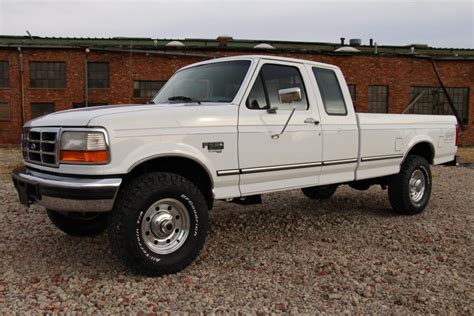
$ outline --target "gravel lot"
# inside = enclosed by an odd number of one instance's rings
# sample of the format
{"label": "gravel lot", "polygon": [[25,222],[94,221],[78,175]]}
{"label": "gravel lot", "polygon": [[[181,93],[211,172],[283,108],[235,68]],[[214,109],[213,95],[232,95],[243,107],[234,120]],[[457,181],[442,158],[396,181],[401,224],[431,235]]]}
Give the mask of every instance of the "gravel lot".
{"label": "gravel lot", "polygon": [[[467,167],[434,167],[432,201],[423,215],[410,217],[394,215],[390,210],[386,192],[374,187],[364,193],[341,186],[333,199],[323,202],[307,200],[299,190],[266,195],[262,205],[247,207],[218,202],[210,215],[211,227],[206,246],[197,260],[183,272],[159,278],[147,278],[131,274],[111,255],[106,235],[92,238],[72,238],[58,231],[49,222],[42,208],[35,206],[27,213],[18,203],[14,189],[5,173],[0,177],[0,313],[32,311],[36,313],[70,311],[93,313],[184,311],[191,312],[275,312],[280,313],[325,312],[329,314],[351,313],[416,314],[474,314],[474,260],[473,255],[474,191],[473,187],[474,169]],[[0,149],[0,162],[4,170],[18,163],[18,151]]]}

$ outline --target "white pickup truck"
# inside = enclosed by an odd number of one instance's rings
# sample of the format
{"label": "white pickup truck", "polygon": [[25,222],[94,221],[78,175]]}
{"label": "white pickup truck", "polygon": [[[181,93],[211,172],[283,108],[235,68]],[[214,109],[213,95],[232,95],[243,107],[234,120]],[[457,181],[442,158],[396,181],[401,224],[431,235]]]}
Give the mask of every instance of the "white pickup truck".
{"label": "white pickup truck", "polygon": [[107,106],[61,111],[27,122],[22,135],[22,150],[26,166],[12,171],[12,177],[22,204],[28,206],[34,203],[44,206],[51,221],[61,230],[71,235],[81,236],[97,234],[107,229],[113,252],[135,271],[148,275],[160,275],[179,271],[192,262],[204,244],[208,228],[208,210],[212,208],[214,199],[244,204],[259,203],[263,193],[299,188],[308,197],[314,199],[328,199],[342,183],[362,191],[375,184],[388,189],[388,196],[394,211],[404,214],[418,214],[427,206],[432,187],[430,165],[454,162],[457,149],[457,129],[455,116],[376,114],[355,113],[347,86],[341,71],[337,66],[294,59],[265,56],[241,56],[212,60],[190,65],[179,70],[153,99],[153,105]]}

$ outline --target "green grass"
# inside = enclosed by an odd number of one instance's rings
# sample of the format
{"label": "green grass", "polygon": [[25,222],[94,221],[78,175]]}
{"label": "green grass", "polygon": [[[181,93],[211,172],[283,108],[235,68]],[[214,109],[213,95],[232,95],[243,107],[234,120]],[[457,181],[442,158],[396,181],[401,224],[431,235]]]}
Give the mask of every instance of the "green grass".
{"label": "green grass", "polygon": [[463,163],[474,163],[474,147],[462,147],[458,148],[458,154],[460,157],[460,162]]}

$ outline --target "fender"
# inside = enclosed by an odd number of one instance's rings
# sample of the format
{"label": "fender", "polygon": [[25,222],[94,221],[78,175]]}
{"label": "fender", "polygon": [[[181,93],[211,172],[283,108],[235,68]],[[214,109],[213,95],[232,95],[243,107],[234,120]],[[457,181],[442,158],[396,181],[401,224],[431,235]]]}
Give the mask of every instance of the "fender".
{"label": "fender", "polygon": [[[218,159],[213,161],[208,155],[207,148],[204,152],[202,148],[197,148],[191,144],[177,143],[163,143],[161,138],[157,138],[154,142],[150,142],[139,146],[129,146],[127,141],[127,146],[114,146],[117,151],[117,147],[121,147],[121,154],[123,158],[120,161],[120,165],[114,167],[121,170],[121,174],[129,173],[134,168],[140,164],[153,159],[163,157],[181,157],[189,159],[197,163],[204,168],[207,173],[210,180],[215,199],[219,199],[240,196],[240,192],[238,186],[239,175],[235,175],[226,177],[217,177],[217,171],[220,167],[215,164],[222,162]],[[117,170],[108,170],[111,173],[117,173]],[[136,149],[133,151],[126,151],[131,148]]]}
{"label": "fender", "polygon": [[190,155],[186,153],[175,152],[173,153],[165,153],[155,154],[142,159],[131,165],[127,171],[127,173],[130,173],[133,169],[141,164],[146,162],[157,158],[174,157],[179,157],[188,159],[193,161],[200,165],[206,172],[208,175],[213,187],[214,187],[214,179],[210,170],[207,165],[205,165],[202,161],[198,160],[195,156]]}
{"label": "fender", "polygon": [[435,149],[433,143],[433,139],[428,135],[417,135],[412,138],[408,144],[403,158],[400,164],[400,166],[402,165],[407,157],[409,152],[417,145],[421,143],[428,143],[431,148],[433,155],[433,159],[435,155]]}
{"label": "fender", "polygon": [[203,167],[208,174],[213,184],[214,183],[214,179],[213,175],[216,174],[216,168],[212,166],[212,162],[199,150],[191,145],[180,143],[149,143],[142,146],[136,147],[134,151],[129,152],[127,156],[122,161],[127,165],[122,165],[121,169],[128,173],[140,164],[153,159],[163,157],[173,157],[173,156],[186,158],[194,161]]}

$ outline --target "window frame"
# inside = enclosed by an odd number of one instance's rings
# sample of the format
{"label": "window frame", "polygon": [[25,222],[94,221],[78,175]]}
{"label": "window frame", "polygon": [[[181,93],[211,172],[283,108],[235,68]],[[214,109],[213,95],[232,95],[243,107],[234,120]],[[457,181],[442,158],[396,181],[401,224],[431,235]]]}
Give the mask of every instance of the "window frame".
{"label": "window frame", "polygon": [[[302,73],[300,67],[294,65],[282,64],[284,63],[265,62],[258,67],[256,76],[252,83],[250,90],[246,96],[245,103],[246,108],[250,110],[255,110],[259,111],[264,110],[266,111],[272,107],[268,93],[267,85],[265,83],[265,77],[261,70],[267,65],[288,67],[296,69],[300,77],[303,88],[304,96],[306,100],[306,109],[297,109],[294,111],[308,111],[310,108],[310,104],[306,87]],[[249,108],[249,104],[248,100],[256,82],[259,77],[261,78],[266,103],[266,107],[257,109]],[[289,111],[290,109],[287,110],[283,109],[278,109],[284,111]]]}
{"label": "window frame", "polygon": [[[316,82],[316,87],[317,85],[319,95],[321,98],[325,112],[328,116],[348,116],[349,111],[348,110],[346,102],[343,91],[342,91],[340,83],[337,72],[333,69],[317,66],[311,66],[311,68],[312,74]],[[315,72],[313,71],[316,69],[321,69],[325,70],[332,71],[337,82],[338,88],[340,93],[342,97],[343,102],[345,111],[345,113],[329,113],[327,110],[321,91],[319,82]]]}
{"label": "window frame", "polygon": [[[56,106],[54,102],[30,102],[30,120],[35,119],[42,116],[53,113],[56,111]],[[33,117],[33,105],[52,105],[53,109],[53,111],[46,114],[44,114],[37,116]]]}
{"label": "window frame", "polygon": [[[452,90],[457,89],[461,90],[462,89],[466,89],[466,101],[465,99],[466,114],[465,121],[462,112],[462,107],[461,109],[455,108],[460,116],[461,121],[463,126],[469,125],[470,105],[470,91],[471,93],[470,87],[463,87],[457,86],[455,87],[446,87],[448,94]],[[446,96],[442,87],[417,85],[411,85],[410,88],[410,99],[413,100],[413,95],[414,89],[422,89],[427,90],[436,89],[439,93],[443,94],[444,102],[443,107],[447,105],[450,111],[452,111],[449,105],[449,102]],[[415,113],[415,108],[417,104],[420,100],[418,100],[411,108],[408,112],[412,114],[427,115],[454,115],[454,113],[448,113],[444,112],[440,114],[435,114],[432,112],[431,114],[425,113]],[[456,103],[453,97],[450,93],[450,97],[456,107]]]}
{"label": "window frame", "polygon": [[[2,67],[0,67],[0,89],[9,89],[10,87],[10,72],[9,74],[10,68],[10,64],[9,60],[0,60],[0,65],[2,65]],[[4,70],[6,67],[5,75],[6,73],[6,77],[4,78],[3,76]],[[1,85],[2,80],[3,81],[6,82],[6,85]]]}
{"label": "window frame", "polygon": [[[87,88],[90,89],[110,89],[110,62],[106,61],[87,61]],[[98,65],[98,64],[107,65],[107,75],[106,84],[107,85],[98,87],[98,86],[91,85],[91,81],[97,82],[106,80],[104,79],[100,79],[90,78],[91,74],[95,72],[96,73],[104,73],[104,71],[100,71],[94,70],[96,71],[91,71],[92,66],[90,69],[89,66]]]}
{"label": "window frame", "polygon": [[[166,84],[167,80],[143,80],[139,79],[137,80],[133,80],[133,98],[142,99],[148,99],[152,100],[157,94],[164,86]],[[140,88],[140,83],[161,83],[161,85],[159,89],[149,97],[150,96],[144,96],[136,95],[135,92],[137,91],[139,92],[143,90],[141,89]],[[135,83],[138,83],[138,89],[135,89]],[[150,91],[154,91],[149,89],[148,89]]]}
{"label": "window frame", "polygon": [[[67,63],[64,61],[37,61],[33,60],[29,62],[29,88],[32,89],[67,89]],[[59,69],[59,79],[55,79],[47,78],[43,79],[39,78],[36,78],[36,74],[38,71],[36,68],[36,64],[44,64],[53,65],[58,64],[60,69],[60,65],[64,65],[64,78],[61,78],[63,73]],[[33,81],[47,82],[47,87],[39,86],[33,86]],[[54,86],[49,86],[50,81],[59,81],[65,84],[58,87]],[[46,72],[49,72],[50,70],[46,68]],[[35,65],[35,68],[33,72],[33,65]],[[34,72],[35,76],[32,76]]]}
{"label": "window frame", "polygon": [[[368,85],[367,92],[367,113],[374,113],[385,114],[389,113],[389,85],[381,84],[370,84],[372,85]],[[385,98],[385,112],[376,112],[370,111],[370,101],[371,103],[370,96],[370,89],[375,87],[379,88],[382,87],[386,89]],[[382,102],[378,100],[376,101],[371,101],[374,102]]]}
{"label": "window frame", "polygon": [[5,105],[8,107],[8,118],[6,119],[2,119],[0,116],[0,122],[10,122],[11,120],[11,104],[8,102],[0,102],[0,106]]}

